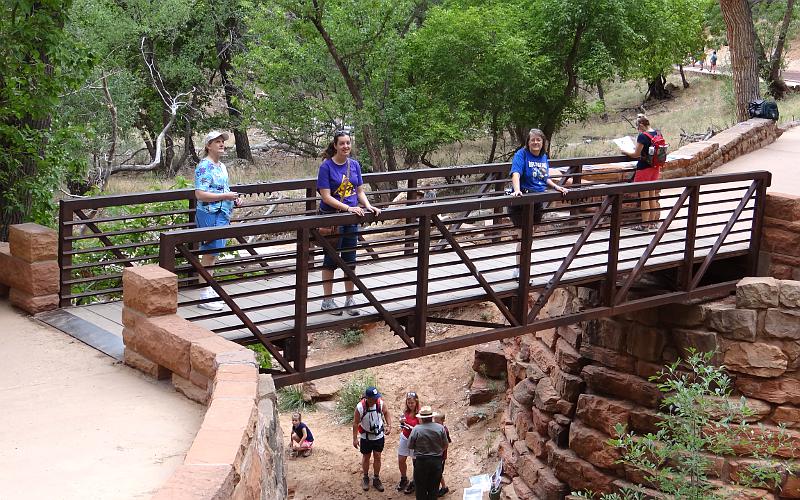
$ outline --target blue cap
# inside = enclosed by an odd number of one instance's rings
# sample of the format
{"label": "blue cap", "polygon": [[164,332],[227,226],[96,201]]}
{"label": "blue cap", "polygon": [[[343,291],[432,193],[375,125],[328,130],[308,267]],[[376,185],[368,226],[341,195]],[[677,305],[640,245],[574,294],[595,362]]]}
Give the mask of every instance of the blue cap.
{"label": "blue cap", "polygon": [[365,398],[377,398],[381,397],[381,395],[377,389],[376,387],[370,386],[365,390],[364,395]]}

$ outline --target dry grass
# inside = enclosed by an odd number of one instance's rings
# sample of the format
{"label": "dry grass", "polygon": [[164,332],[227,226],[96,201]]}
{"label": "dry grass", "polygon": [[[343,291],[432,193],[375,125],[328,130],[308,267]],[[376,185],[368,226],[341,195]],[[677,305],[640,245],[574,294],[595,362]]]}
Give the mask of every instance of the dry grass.
{"label": "dry grass", "polygon": [[[680,77],[677,73],[669,76],[668,81],[677,87],[672,98],[665,101],[645,103],[645,109],[654,126],[662,131],[673,151],[680,146],[680,135],[682,131],[690,134],[706,132],[709,128],[719,132],[735,123],[731,80],[723,76],[714,77],[688,72],[689,89],[682,89]],[[583,157],[618,154],[618,149],[611,140],[622,135],[634,135],[634,130],[628,120],[633,121],[647,89],[643,81],[609,83],[606,93],[607,122],[602,121],[598,114],[582,122],[566,124],[553,138],[551,152],[553,158]],[[252,165],[229,158],[224,159],[229,168],[232,184],[315,177],[320,160],[316,158],[305,158],[278,152],[256,153],[256,164]],[[431,158],[435,164],[443,166],[482,163],[486,161],[490,145],[489,138],[459,142],[441,149]],[[112,178],[106,192],[112,194],[168,189],[176,185],[172,179],[162,179],[152,173],[144,174],[116,176]],[[779,102],[782,123],[800,118],[800,90]],[[506,136],[498,147],[498,152],[509,152],[516,148],[513,142]],[[186,168],[181,174],[191,183],[194,171]]]}

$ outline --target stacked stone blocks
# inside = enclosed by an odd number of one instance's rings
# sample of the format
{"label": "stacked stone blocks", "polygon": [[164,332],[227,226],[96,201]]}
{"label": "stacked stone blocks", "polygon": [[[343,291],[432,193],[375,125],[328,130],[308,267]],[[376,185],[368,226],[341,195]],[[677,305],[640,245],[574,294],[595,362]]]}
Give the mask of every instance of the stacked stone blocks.
{"label": "stacked stone blocks", "polygon": [[26,223],[10,226],[8,243],[0,242],[0,296],[8,295],[11,303],[30,314],[34,314],[58,308],[59,302],[59,268],[57,260],[57,233],[53,230],[34,223]]}
{"label": "stacked stone blocks", "polygon": [[800,196],[773,192],[767,195],[760,257],[761,273],[767,275],[782,279],[800,280],[800,221]]}
{"label": "stacked stone blocks", "polygon": [[270,376],[259,375],[254,353],[182,318],[177,315],[177,276],[155,265],[124,269],[123,278],[123,319],[126,363],[156,378],[170,378],[175,388],[190,398],[208,406],[203,422],[183,463],[156,493],[154,499],[230,498],[239,499],[270,498],[283,499],[286,493],[281,430],[278,423],[275,388]]}
{"label": "stacked stone blocks", "polygon": [[[508,356],[510,399],[504,418],[504,437],[499,449],[516,495],[522,499],[563,499],[573,490],[590,489],[595,492],[610,492],[631,484],[648,485],[641,473],[618,463],[619,452],[608,444],[617,423],[638,434],[658,431],[660,391],[648,378],[686,353],[688,348],[717,352],[715,361],[725,364],[735,381],[736,397],[745,397],[754,414],[749,419],[756,433],[775,432],[781,423],[787,427],[788,446],[778,447],[774,455],[786,459],[799,459],[800,446],[800,282],[770,278],[745,278],[738,283],[736,296],[704,304],[675,304],[627,315],[558,328],[554,332],[530,334],[504,342]],[[739,456],[713,456],[713,473],[721,485],[729,485],[751,459],[745,456],[753,449],[745,444],[734,449]],[[772,491],[748,490],[741,494],[787,499],[800,497],[800,480],[784,473],[781,485],[773,485]],[[571,310],[578,296],[577,289],[561,290],[550,301],[563,311]]]}

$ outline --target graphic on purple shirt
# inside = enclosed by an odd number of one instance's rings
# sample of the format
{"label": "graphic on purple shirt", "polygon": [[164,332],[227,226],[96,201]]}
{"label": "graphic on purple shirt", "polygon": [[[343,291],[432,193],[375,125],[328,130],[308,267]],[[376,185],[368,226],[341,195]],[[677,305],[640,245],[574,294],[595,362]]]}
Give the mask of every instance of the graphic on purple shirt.
{"label": "graphic on purple shirt", "polygon": [[[360,164],[355,160],[348,158],[348,161],[341,165],[337,164],[331,159],[327,159],[320,165],[317,182],[317,189],[318,193],[322,189],[329,189],[333,198],[344,203],[350,207],[354,207],[358,205],[357,193],[357,187],[363,184]],[[334,211],[338,209],[329,206],[323,202],[320,202],[320,210],[329,212]],[[349,162],[349,176],[347,175],[348,167]]]}

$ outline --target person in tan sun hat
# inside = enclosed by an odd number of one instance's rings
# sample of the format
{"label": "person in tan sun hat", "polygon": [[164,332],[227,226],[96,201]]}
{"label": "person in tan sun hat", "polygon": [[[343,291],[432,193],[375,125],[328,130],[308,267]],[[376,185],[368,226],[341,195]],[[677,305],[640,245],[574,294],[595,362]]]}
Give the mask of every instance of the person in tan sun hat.
{"label": "person in tan sun hat", "polygon": [[448,446],[448,440],[443,426],[433,421],[434,417],[438,415],[430,406],[422,406],[417,416],[421,422],[413,429],[409,438],[408,447],[413,450],[416,461],[413,474],[416,487],[416,500],[433,500],[437,498],[438,489],[442,474],[442,456]]}

